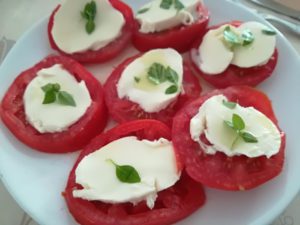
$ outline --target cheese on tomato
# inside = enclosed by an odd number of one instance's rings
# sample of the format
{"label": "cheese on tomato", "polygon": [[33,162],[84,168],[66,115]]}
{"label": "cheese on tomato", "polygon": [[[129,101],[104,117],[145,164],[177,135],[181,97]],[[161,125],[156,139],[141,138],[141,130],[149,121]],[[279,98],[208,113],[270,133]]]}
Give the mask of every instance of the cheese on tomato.
{"label": "cheese on tomato", "polygon": [[275,50],[276,44],[276,35],[266,35],[261,31],[269,28],[262,24],[257,22],[248,22],[243,24],[237,29],[241,32],[247,29],[251,31],[254,37],[254,41],[250,45],[244,46],[237,46],[234,50],[234,57],[231,63],[232,64],[243,68],[247,68],[266,64],[272,56]]}
{"label": "cheese on tomato", "polygon": [[176,9],[174,3],[173,3],[169,9],[167,9],[160,7],[162,0],[154,0],[149,3],[143,6],[139,11],[136,16],[136,18],[140,24],[140,33],[151,33],[163,31],[177,26],[182,24],[185,25],[190,25],[195,22],[198,18],[197,8],[201,5],[201,0],[181,0],[180,2],[183,4],[184,8],[180,10]]}
{"label": "cheese on tomato", "polygon": [[[244,155],[251,158],[255,157],[264,156],[269,158],[279,152],[281,144],[281,133],[273,122],[267,117],[253,107],[243,107],[238,104],[232,109],[224,105],[223,101],[227,101],[226,97],[222,95],[217,95],[210,98],[203,103],[199,109],[198,113],[190,120],[190,134],[192,139],[198,143],[205,153],[210,154],[216,154],[216,152],[221,152],[229,156]],[[226,125],[224,121],[232,121],[232,114],[238,114],[243,120],[245,124],[245,128],[241,131],[252,134],[257,139],[257,143],[251,143],[244,141],[242,137],[239,137],[236,131]],[[201,137],[203,134],[210,144],[205,143]]]}
{"label": "cheese on tomato", "polygon": [[[129,136],[114,141],[102,147],[98,150],[84,157],[78,165],[75,172],[76,176],[76,183],[81,185],[83,189],[73,190],[73,196],[79,198],[92,201],[96,200],[108,203],[121,203],[130,202],[135,204],[141,201],[145,200],[149,208],[153,208],[158,192],[173,186],[180,177],[180,172],[177,167],[176,160],[173,147],[171,142],[163,138],[154,141],[144,140],[138,140],[137,137]],[[125,183],[120,181],[116,175],[116,167],[112,161],[118,165],[129,165],[137,171],[141,179],[139,183]]]}
{"label": "cheese on tomato", "polygon": [[[23,97],[25,114],[28,122],[37,130],[41,133],[49,133],[60,132],[68,129],[68,127],[77,122],[85,113],[88,108],[91,104],[91,100],[89,92],[83,80],[79,82],[66,70],[59,63],[51,67],[43,69],[37,72],[37,76],[29,83],[25,90]],[[49,104],[42,104],[45,96],[44,91],[40,88],[50,83],[57,83],[61,86],[60,90],[71,94],[76,104],[76,107],[64,105],[62,105],[56,102]]]}
{"label": "cheese on tomato", "polygon": [[[145,112],[153,113],[165,109],[171,102],[175,101],[180,93],[182,88],[183,70],[183,61],[181,56],[176,50],[170,49],[160,49],[152,50],[144,54],[140,57],[136,59],[127,66],[124,70],[117,84],[117,90],[119,98],[127,98],[131,101],[138,104]],[[178,74],[177,91],[171,94],[166,94],[166,89],[173,84],[169,81],[164,82],[158,85],[155,85],[150,82],[147,77],[147,73],[150,67],[154,63],[159,63],[165,67],[171,67]],[[135,80],[138,79],[138,82]]]}
{"label": "cheese on tomato", "polygon": [[[247,22],[242,24],[237,28],[228,24],[226,24],[216,29],[213,29],[206,33],[198,49],[198,54],[193,55],[193,60],[204,73],[211,75],[217,75],[225,71],[230,64],[235,65],[241,68],[247,68],[264,65],[270,60],[275,50],[276,39],[275,35],[268,35],[263,33],[263,30],[270,29],[263,24],[256,22]],[[242,44],[233,46],[225,40],[223,33],[226,27],[230,27],[230,30],[242,40],[243,31],[250,31],[254,38],[252,43],[244,46]]]}
{"label": "cheese on tomato", "polygon": [[60,7],[54,17],[54,24],[51,33],[56,44],[61,50],[69,54],[91,50],[98,50],[104,47],[113,41],[121,35],[121,30],[125,23],[122,13],[115,9],[108,0],[95,1],[96,5],[96,15],[94,20],[95,24],[95,30],[90,34],[88,34],[85,28],[87,20],[82,17],[81,13],[84,9],[86,4],[91,2],[91,0],[66,0]]}
{"label": "cheese on tomato", "polygon": [[[230,64],[233,59],[234,55],[233,51],[230,50],[223,42],[223,32],[225,28],[228,25],[224,25],[217,29],[211,30],[205,35],[201,44],[199,47],[199,51],[200,61],[199,66],[201,70],[208,74],[217,74],[221,73],[226,70],[226,69]],[[235,28],[231,26],[230,25],[231,29],[235,29]]]}

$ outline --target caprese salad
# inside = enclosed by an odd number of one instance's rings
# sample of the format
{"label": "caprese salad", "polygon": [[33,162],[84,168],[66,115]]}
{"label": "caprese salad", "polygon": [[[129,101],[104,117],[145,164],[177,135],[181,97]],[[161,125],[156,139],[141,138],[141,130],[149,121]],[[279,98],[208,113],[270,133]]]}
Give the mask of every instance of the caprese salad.
{"label": "caprese salad", "polygon": [[235,86],[224,89],[214,91],[202,96],[181,110],[174,118],[172,134],[172,139],[175,149],[182,159],[188,174],[197,181],[205,185],[210,187],[228,190],[245,190],[253,188],[264,183],[277,175],[281,172],[284,160],[285,140],[285,134],[280,130],[269,99],[266,95],[259,91],[246,86]]}
{"label": "caprese salad", "polygon": [[201,0],[151,0],[150,2],[140,8],[136,13],[133,34],[133,43],[136,48],[141,51],[146,51],[157,48],[173,48],[180,52],[188,51],[195,40],[203,35],[209,20],[209,13],[203,4]]}
{"label": "caprese salad", "polygon": [[61,153],[79,150],[85,146],[89,141],[103,130],[106,124],[107,118],[107,113],[101,84],[81,65],[75,61],[64,56],[48,56],[36,65],[23,72],[17,77],[9,88],[2,100],[0,114],[3,122],[18,139],[25,144],[36,150],[51,153]]}
{"label": "caprese salad", "polygon": [[82,63],[101,63],[109,60],[115,57],[122,52],[131,41],[133,25],[133,16],[131,8],[122,1],[118,0],[65,0],[63,4],[58,6],[53,12],[49,20],[48,27],[48,35],[51,47],[60,53],[68,56]]}
{"label": "caprese salad", "polygon": [[278,52],[276,48],[276,32],[265,25],[254,21],[246,22],[235,21],[226,23],[209,28],[205,35],[196,41],[190,51],[190,61],[197,74],[214,86],[218,88],[224,88],[235,85],[244,85],[255,86],[271,76],[276,66],[278,57]]}
{"label": "caprese salad", "polygon": [[164,225],[171,224],[190,215],[205,203],[205,195],[201,184],[190,178],[182,169],[181,163],[174,150],[171,140],[171,131],[167,126],[157,120],[139,120],[122,124],[96,137],[81,153],[70,174],[64,195],[70,212],[80,224],[89,225],[114,225],[118,224],[145,225]]}
{"label": "caprese salad", "polygon": [[178,110],[185,104],[200,95],[201,89],[198,79],[194,76],[189,68],[185,63],[181,55],[173,49],[167,49],[159,49],[151,50],[143,54],[139,54],[124,61],[114,70],[104,85],[105,97],[109,112],[113,119],[119,123],[139,119],[157,119],[171,126],[173,117]]}

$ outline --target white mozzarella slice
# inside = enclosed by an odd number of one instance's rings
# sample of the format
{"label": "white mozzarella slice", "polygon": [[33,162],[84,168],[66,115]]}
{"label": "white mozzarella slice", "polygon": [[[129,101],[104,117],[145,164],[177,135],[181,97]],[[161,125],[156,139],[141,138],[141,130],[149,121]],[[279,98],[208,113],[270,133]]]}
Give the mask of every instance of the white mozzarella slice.
{"label": "white mozzarella slice", "polygon": [[88,34],[85,28],[86,20],[81,16],[81,12],[83,11],[86,4],[91,2],[91,0],[65,0],[57,12],[54,17],[54,23],[52,31],[52,35],[57,46],[63,51],[70,54],[90,50],[98,50],[106,46],[120,36],[123,25],[124,27],[125,21],[123,15],[119,11],[114,8],[108,0],[95,1],[97,6],[96,11],[97,11],[95,19],[95,30],[90,34]]}
{"label": "white mozzarella slice", "polygon": [[[172,102],[177,98],[180,93],[182,88],[183,70],[183,61],[181,55],[176,51],[172,49],[155,49],[157,50],[152,50],[144,54],[140,57],[136,59],[127,66],[124,70],[117,84],[118,97],[122,98],[126,97],[131,101],[139,104],[141,108],[145,111],[150,113],[157,112],[165,108]],[[153,63],[159,63],[165,66],[165,67],[170,66],[173,70],[177,72],[178,76],[178,88],[176,92],[172,94],[165,94],[166,89],[172,85],[172,82],[167,81],[158,85],[152,84],[147,78],[147,72],[149,68]],[[137,76],[140,80],[138,83],[134,81]]]}
{"label": "white mozzarella slice", "polygon": [[[214,154],[218,151],[223,153],[229,156],[244,155],[251,158],[262,156],[271,157],[279,152],[281,144],[281,133],[273,122],[267,117],[253,107],[242,107],[238,103],[234,109],[230,109],[223,104],[223,101],[227,101],[226,97],[222,95],[218,95],[212,97],[205,101],[199,109],[199,112],[190,120],[190,135],[193,140],[199,143],[200,147],[208,154]],[[239,115],[243,120],[246,125],[244,131],[254,135],[258,141],[257,143],[252,143],[246,142],[240,137],[235,141],[237,134],[234,130],[227,126],[224,121],[231,121],[233,113]],[[212,145],[208,145],[203,142],[199,136],[204,135],[211,144]]]}
{"label": "white mozzarella slice", "polygon": [[276,35],[265,35],[262,31],[270,28],[260,23],[256,22],[248,22],[242,24],[238,29],[241,34],[245,30],[249,29],[252,33],[254,37],[254,41],[250,44],[246,46],[239,46],[234,49],[234,57],[231,64],[235,65],[239,67],[246,68],[262,65],[266,64],[272,56],[275,50],[276,44]]}
{"label": "white mozzarella slice", "polygon": [[140,9],[149,9],[145,12],[141,13],[137,13],[136,18],[139,22],[141,24],[140,28],[140,32],[145,33],[151,33],[158,32],[169,29],[182,24],[185,25],[189,25],[193,23],[197,20],[199,16],[197,12],[197,9],[201,2],[200,0],[189,0],[181,1],[185,8],[179,11],[173,5],[168,9],[161,8],[160,5],[162,1],[160,0],[154,0],[144,6]]}
{"label": "white mozzarella slice", "polygon": [[[217,75],[225,71],[230,64],[234,56],[233,51],[226,46],[223,41],[223,32],[226,26],[229,25],[224,25],[217,29],[211,30],[203,37],[203,41],[199,47],[199,67],[202,71],[206,73],[206,74]],[[230,28],[234,29],[233,27]]]}
{"label": "white mozzarella slice", "polygon": [[[120,203],[131,202],[135,204],[141,201],[146,200],[148,207],[153,208],[158,192],[174,185],[180,177],[180,172],[177,167],[176,160],[173,147],[171,142],[163,138],[154,141],[144,140],[138,140],[134,135],[116,140],[104,146],[100,149],[84,157],[78,165],[76,172],[76,183],[82,185],[83,189],[73,191],[73,196],[89,200],[97,200],[108,203]],[[135,168],[141,178],[141,182],[137,183],[126,183],[122,182],[117,178],[115,165],[110,160],[119,165],[129,165]]]}
{"label": "white mozzarella slice", "polygon": [[[41,133],[48,133],[60,132],[68,129],[68,127],[77,122],[85,113],[88,108],[91,104],[91,100],[89,92],[84,81],[77,82],[73,75],[72,75],[60,65],[58,64],[51,67],[43,69],[37,72],[37,76],[28,84],[24,93],[23,97],[25,113],[27,121],[36,129]],[[50,83],[58,83],[61,87],[60,91],[65,91],[71,94],[76,103],[76,107],[64,105],[62,105],[56,102],[49,104],[42,104],[45,94],[41,88],[45,85]]]}

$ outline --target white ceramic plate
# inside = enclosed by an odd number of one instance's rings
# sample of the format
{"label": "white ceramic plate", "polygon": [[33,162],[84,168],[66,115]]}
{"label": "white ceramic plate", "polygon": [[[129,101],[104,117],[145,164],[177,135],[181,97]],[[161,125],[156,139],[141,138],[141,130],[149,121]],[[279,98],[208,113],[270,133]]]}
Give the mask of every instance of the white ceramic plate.
{"label": "white ceramic plate", "polygon": [[[241,192],[229,192],[210,189],[206,188],[207,202],[204,207],[178,224],[185,225],[236,225],[247,224],[256,225],[269,224],[280,214],[293,198],[300,188],[300,150],[300,144],[298,134],[300,122],[300,61],[295,51],[283,36],[279,32],[277,46],[280,54],[277,68],[273,76],[258,87],[266,92],[273,101],[273,105],[282,129],[287,133],[286,159],[284,169],[281,175],[264,185],[251,191]],[[23,209],[41,225],[72,225],[76,224],[74,220],[69,214],[61,193],[64,189],[69,172],[76,158],[78,153],[59,155],[53,155],[36,152],[20,143],[4,126],[0,121],[0,176],[10,192]],[[18,74],[25,69],[33,65],[49,54],[53,52],[49,47],[46,30],[48,19],[44,19],[25,34],[15,45],[0,68],[0,99]],[[223,0],[210,0],[206,3],[211,13],[211,24],[238,19],[246,21],[251,20],[264,21],[246,9]],[[117,64],[120,60],[132,53],[133,49],[127,49],[124,54],[105,66],[93,66],[87,67],[103,82],[113,65]],[[145,1],[127,0],[135,9]]]}

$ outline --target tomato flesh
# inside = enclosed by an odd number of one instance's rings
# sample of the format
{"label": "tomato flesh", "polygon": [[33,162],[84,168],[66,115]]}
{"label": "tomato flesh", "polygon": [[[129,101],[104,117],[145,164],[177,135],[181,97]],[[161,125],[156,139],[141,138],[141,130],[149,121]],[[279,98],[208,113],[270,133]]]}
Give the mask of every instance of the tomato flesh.
{"label": "tomato flesh", "polygon": [[281,144],[279,153],[268,159],[264,156],[253,158],[249,158],[245,156],[241,156],[227,157],[224,153],[218,152],[214,155],[206,154],[201,148],[198,143],[191,139],[189,130],[191,118],[197,113],[200,106],[211,96],[222,94],[227,97],[230,101],[236,102],[245,107],[252,106],[268,117],[278,127],[277,120],[272,109],[271,103],[267,96],[261,92],[252,88],[244,86],[236,86],[221,90],[216,90],[199,98],[184,108],[175,116],[173,126],[172,135],[172,139],[176,150],[182,159],[187,172],[192,178],[201,183],[210,187],[227,190],[244,190],[256,187],[266,182],[279,174],[282,169],[284,160],[285,138],[285,134],[281,131]]}
{"label": "tomato flesh", "polygon": [[[104,100],[104,96],[101,84],[82,66],[74,60],[64,56],[49,56],[31,68],[21,73],[9,88],[4,97],[1,104],[1,117],[4,123],[8,128],[20,141],[34,149],[44,152],[53,153],[63,153],[77,150],[83,147],[95,136],[104,129],[107,119],[107,112]],[[72,125],[65,131],[54,133],[40,133],[27,122],[24,110],[23,95],[27,86],[36,75],[39,70],[53,66],[56,64],[62,64],[65,69],[67,70],[79,81],[83,80],[88,88],[92,101],[91,105],[83,116],[76,123]]]}
{"label": "tomato flesh", "polygon": [[133,14],[131,8],[123,2],[119,0],[110,0],[110,2],[114,8],[120,11],[123,15],[125,20],[125,24],[121,31],[121,35],[113,41],[106,46],[96,51],[90,50],[80,53],[67,54],[57,46],[53,38],[52,34],[52,30],[54,22],[54,18],[55,14],[59,9],[60,5],[54,10],[50,17],[48,25],[48,36],[51,47],[56,50],[61,54],[68,56],[82,63],[102,63],[114,58],[124,50],[131,41],[133,25]]}
{"label": "tomato flesh", "polygon": [[[217,88],[224,88],[235,85],[243,85],[256,86],[260,83],[266,79],[271,76],[277,64],[278,58],[278,50],[276,49],[271,57],[268,62],[264,65],[260,66],[256,66],[248,68],[242,68],[234,65],[230,65],[225,71],[217,75],[213,75],[207,74],[201,70],[193,58],[197,55],[199,58],[198,49],[202,41],[202,37],[196,41],[193,45],[190,51],[189,61],[197,75],[201,76],[205,80],[212,85]],[[243,22],[237,21],[233,21],[226,24],[230,24],[237,27]],[[216,29],[225,24],[221,24],[222,25],[213,26],[207,30]]]}
{"label": "tomato flesh", "polygon": [[[135,206],[131,203],[113,204],[104,203],[99,201],[89,201],[78,198],[74,198],[72,193],[75,188],[82,188],[75,181],[75,171],[80,161],[87,155],[97,150],[108,143],[120,138],[131,135],[136,136],[140,139],[154,140],[163,137],[167,139],[171,139],[171,132],[167,126],[160,122],[155,120],[139,120],[122,124],[98,136],[82,151],[73,168],[70,174],[64,195],[69,209],[71,213],[80,224],[89,225],[168,225],[186,217],[203,205],[205,201],[205,195],[201,184],[194,181],[183,172],[179,181],[173,186],[158,193],[158,197],[155,203],[155,206],[151,211],[146,205],[144,201],[139,203]],[[178,157],[179,168],[181,168],[180,163]]]}
{"label": "tomato flesh", "polygon": [[132,102],[125,98],[121,99],[118,97],[117,88],[117,84],[121,76],[124,69],[135,59],[141,56],[141,54],[137,55],[126,60],[122,63],[112,72],[110,76],[107,80],[104,86],[105,98],[108,108],[110,114],[113,119],[119,123],[140,119],[156,119],[165,123],[171,126],[173,117],[177,111],[181,108],[188,102],[198,97],[201,91],[201,87],[197,78],[193,75],[188,67],[184,64],[183,68],[184,68],[183,82],[184,94],[180,94],[179,97],[166,108],[156,113],[148,113],[143,110],[137,103]]}
{"label": "tomato flesh", "polygon": [[200,6],[198,10],[200,18],[194,23],[190,25],[186,26],[181,26],[173,28],[168,30],[155,33],[147,34],[139,32],[140,26],[139,22],[135,21],[133,36],[133,43],[136,48],[140,51],[144,52],[152,49],[159,48],[173,48],[180,52],[184,52],[189,50],[194,41],[198,38],[203,36],[209,21],[209,12],[204,6]]}

